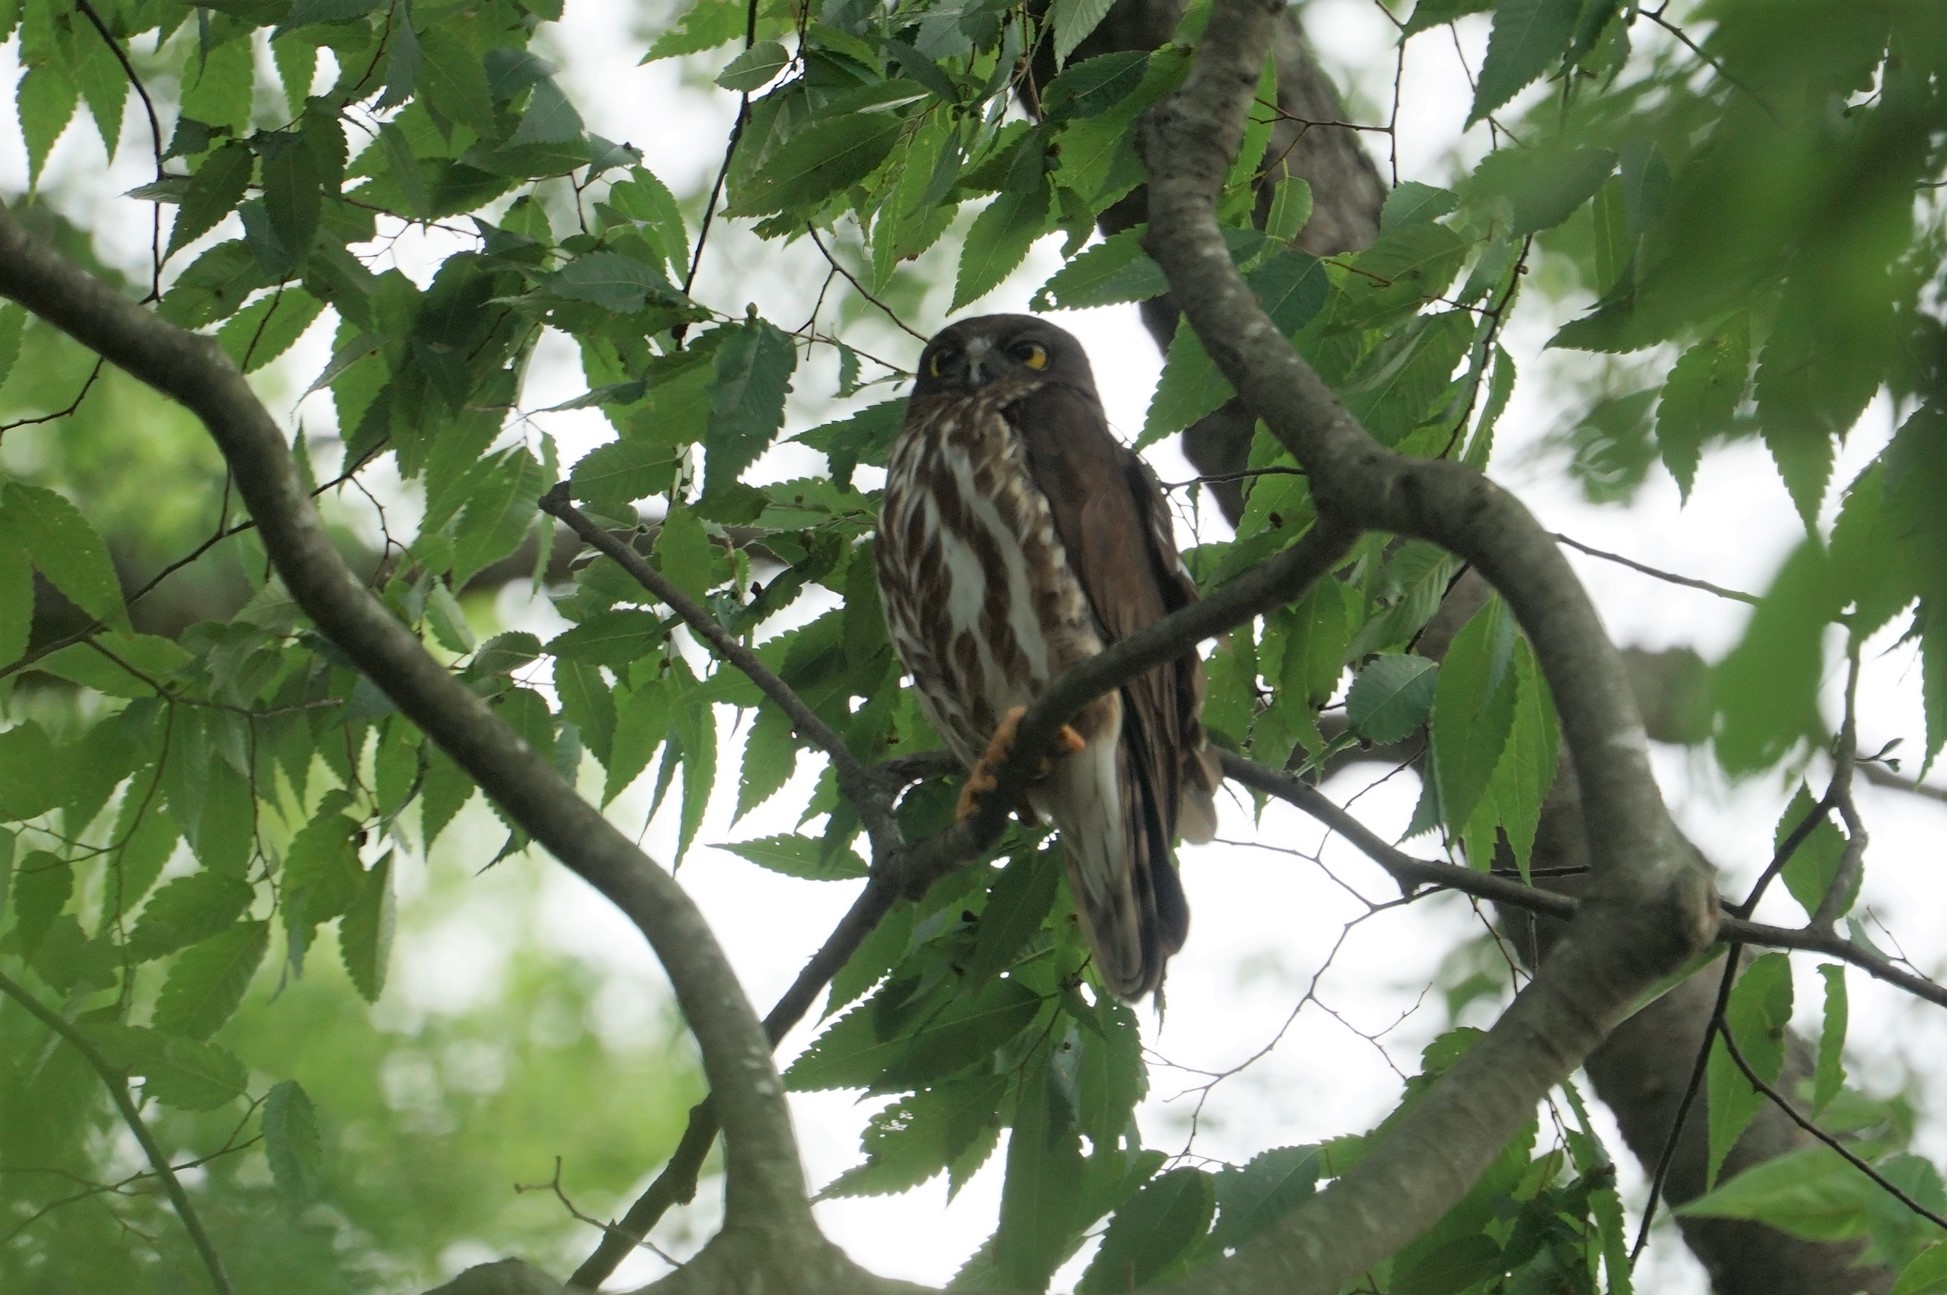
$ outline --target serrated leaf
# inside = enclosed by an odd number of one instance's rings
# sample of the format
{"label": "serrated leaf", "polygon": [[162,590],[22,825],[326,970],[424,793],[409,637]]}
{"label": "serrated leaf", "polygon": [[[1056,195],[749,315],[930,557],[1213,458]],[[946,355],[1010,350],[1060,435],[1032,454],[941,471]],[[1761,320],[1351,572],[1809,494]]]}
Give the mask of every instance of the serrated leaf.
{"label": "serrated leaf", "polygon": [[171,255],[197,237],[211,229],[235,209],[245,194],[254,166],[254,154],[240,142],[230,141],[209,154],[190,178],[187,191],[177,209],[166,254]]}
{"label": "serrated leaf", "polygon": [[1816,821],[1785,863],[1780,876],[1790,893],[1810,917],[1816,913],[1836,876],[1846,848],[1846,837],[1831,820],[1831,813],[1821,811],[1806,785],[1802,781],[1777,824],[1774,834],[1774,847],[1781,848],[1786,838],[1798,830],[1807,818],[1816,814]]}
{"label": "serrated leaf", "polygon": [[1055,62],[1058,68],[1065,65],[1073,52],[1099,25],[1112,6],[1113,0],[1053,0],[1048,11],[1048,20],[1054,31]]}
{"label": "serrated leaf", "polygon": [[1796,1236],[1819,1241],[1836,1241],[1858,1236],[1864,1230],[1866,1211],[1883,1190],[1828,1146],[1807,1147],[1754,1165],[1702,1196],[1676,1208],[1676,1213],[1687,1216],[1745,1219],[1766,1223]]}
{"label": "serrated leaf", "polygon": [[671,712],[668,690],[660,681],[652,680],[637,684],[618,705],[616,730],[603,793],[603,804],[611,801],[646,770],[649,760],[667,739],[670,730]]}
{"label": "serrated leaf", "polygon": [[126,627],[127,621],[120,584],[105,543],[75,505],[58,493],[14,479],[0,487],[0,540],[26,555],[46,579],[81,610],[104,624]]}
{"label": "serrated leaf", "polygon": [[240,923],[180,953],[169,968],[154,1010],[155,1028],[199,1040],[206,1039],[234,1014],[268,948],[269,923],[258,920]]}
{"label": "serrated leaf", "polygon": [[1035,292],[1030,304],[1035,311],[1078,309],[1146,300],[1162,294],[1169,289],[1159,266],[1144,253],[1141,243],[1146,227],[1139,226],[1117,233],[1083,250],[1057,271]]}
{"label": "serrated leaf", "polygon": [[752,217],[787,212],[810,212],[821,206],[828,198],[869,175],[889,155],[907,123],[890,110],[821,116],[807,127],[768,145],[763,166],[736,176],[724,216]]}
{"label": "serrated leaf", "polygon": [[165,294],[157,310],[165,318],[181,327],[195,329],[234,314],[252,293],[273,281],[244,240],[229,240],[209,248],[187,267]]}
{"label": "serrated leaf", "polygon": [[[1727,1002],[1724,1021],[1742,1056],[1759,1078],[1770,1084],[1778,1078],[1784,1056],[1784,1032],[1789,1024],[1792,1002],[1790,966],[1784,954],[1772,953],[1755,958],[1742,970]],[[1765,1101],[1730,1055],[1722,1038],[1714,1038],[1707,1068],[1708,1151],[1707,1184],[1714,1184],[1723,1162]]]}
{"label": "serrated leaf", "polygon": [[1727,431],[1747,385],[1749,372],[1749,331],[1741,314],[1712,336],[1688,348],[1672,368],[1662,390],[1656,416],[1656,436],[1661,456],[1686,501],[1693,485],[1703,443],[1709,436]]}
{"label": "serrated leaf", "polygon": [[144,1081],[143,1097],[183,1110],[202,1111],[218,1109],[245,1093],[248,1071],[240,1060],[220,1047],[177,1037],[159,1031],[111,1022],[92,1022],[84,1028],[112,1066]]}
{"label": "serrated leaf", "polygon": [[1044,180],[1020,188],[1004,190],[975,218],[963,246],[950,310],[955,311],[988,293],[1021,264],[1033,242],[1051,227],[1051,193]]}
{"label": "serrated leaf", "polygon": [[339,948],[341,961],[354,985],[367,1002],[376,1002],[382,993],[389,969],[389,957],[396,923],[395,902],[391,881],[392,853],[388,851],[363,877],[358,892],[351,901],[340,922]]}
{"label": "serrated leaf", "polygon": [[51,63],[27,68],[18,81],[16,91],[17,118],[28,153],[30,187],[37,184],[50,151],[70,120],[78,103],[78,89],[64,70]]}
{"label": "serrated leaf", "polygon": [[452,582],[462,586],[485,567],[517,549],[537,513],[537,502],[545,483],[545,471],[524,446],[517,446],[484,463],[453,527]]}
{"label": "serrated leaf", "polygon": [[755,320],[720,331],[727,334],[713,357],[705,447],[704,492],[707,496],[736,484],[745,470],[767,449],[783,424],[785,398],[791,390],[790,378],[796,365],[796,352],[789,337],[768,322]]}
{"label": "serrated leaf", "polygon": [[1242,1167],[1228,1167],[1217,1174],[1215,1184],[1219,1216],[1205,1246],[1211,1255],[1235,1247],[1266,1229],[1315,1192],[1322,1164],[1319,1147],[1297,1146],[1264,1151]]}
{"label": "serrated leaf", "polygon": [[747,93],[758,90],[772,81],[791,61],[791,55],[781,43],[774,40],[758,42],[736,56],[715,79],[716,84],[728,90]]}
{"label": "serrated leaf", "polygon": [[1431,725],[1433,760],[1443,817],[1455,832],[1464,830],[1488,785],[1512,730],[1517,693],[1513,656],[1514,630],[1512,616],[1496,597],[1471,618],[1453,640],[1437,677]]}
{"label": "serrated leaf", "polygon": [[1517,864],[1525,879],[1542,809],[1556,773],[1558,737],[1556,716],[1540,668],[1526,639],[1516,639],[1514,660],[1516,689],[1514,717],[1506,745],[1492,777],[1491,793],[1500,829],[1505,832]]}
{"label": "serrated leaf", "polygon": [[772,706],[760,707],[747,734],[740,771],[738,798],[732,825],[779,791],[795,770],[798,750],[793,738],[791,722],[784,712]]}
{"label": "serrated leaf", "polygon": [[1195,1168],[1184,1167],[1171,1170],[1145,1183],[1135,1195],[1116,1210],[1099,1249],[1075,1288],[1080,1295],[1131,1290],[1146,1284],[1204,1238],[1215,1210],[1216,1198],[1213,1176]]}
{"label": "serrated leaf", "polygon": [[321,174],[316,155],[297,132],[260,135],[262,182],[265,208],[271,228],[285,254],[284,270],[302,265],[314,242],[322,209]]}
{"label": "serrated leaf", "polygon": [[1021,1032],[1035,1017],[1041,1000],[1032,992],[1012,980],[998,979],[973,994],[959,996],[904,1034],[882,1040],[877,1031],[873,1000],[853,1009],[826,1029],[786,1071],[786,1083],[794,1092],[839,1088],[871,1088],[893,1083],[905,1086],[923,1086],[976,1066]]}
{"label": "serrated leaf", "polygon": [[1947,1292],[1947,1241],[1935,1243],[1919,1253],[1901,1270],[1889,1295],[1942,1295]]}
{"label": "serrated leaf", "polygon": [[1824,662],[1823,627],[1836,611],[1829,586],[1828,562],[1816,544],[1808,540],[1791,554],[1752,613],[1739,642],[1711,673],[1711,694],[1716,712],[1715,751],[1726,772],[1739,776],[1772,765],[1802,738],[1817,740],[1824,727],[1816,704]]}
{"label": "serrated leaf", "polygon": [[1466,125],[1472,125],[1509,101],[1515,94],[1541,75],[1561,57],[1573,35],[1582,0],[1502,0],[1496,7],[1486,53]]}
{"label": "serrated leaf", "polygon": [[586,132],[582,118],[551,77],[543,77],[534,83],[519,124],[508,140],[509,145],[543,144],[558,144],[581,140]]}
{"label": "serrated leaf", "polygon": [[994,1260],[1003,1285],[1041,1291],[1073,1245],[1081,1221],[1074,1187],[1082,1171],[1080,1140],[1069,1111],[1057,1097],[1048,1065],[1041,1059],[1025,1069],[1009,1141],[997,1229],[994,1238]]}
{"label": "serrated leaf", "polygon": [[595,448],[576,463],[570,474],[570,486],[573,498],[610,509],[622,507],[666,490],[673,483],[678,457],[669,448],[619,440]]}
{"label": "serrated leaf", "polygon": [[1410,654],[1385,654],[1377,657],[1361,669],[1346,696],[1347,721],[1355,732],[1368,741],[1384,746],[1402,740],[1423,726],[1431,715],[1440,667],[1427,658]]}
{"label": "serrated leaf", "polygon": [[789,876],[812,880],[842,880],[867,876],[866,866],[856,853],[848,849],[838,852],[835,857],[827,858],[822,842],[816,838],[794,834],[781,834],[745,842],[723,844],[718,847],[774,872]]}
{"label": "serrated leaf", "polygon": [[1495,0],[1419,0],[1401,33],[1402,37],[1414,35],[1433,26],[1450,22],[1459,17],[1488,10],[1493,7]]}
{"label": "serrated leaf", "polygon": [[286,353],[321,315],[326,304],[294,284],[253,302],[224,323],[218,334],[219,341],[236,364],[247,373],[254,372]]}
{"label": "serrated leaf", "polygon": [[151,959],[202,940],[229,927],[251,905],[255,889],[241,877],[208,871],[202,871],[168,881],[148,899],[127,942],[130,955],[139,960]]}
{"label": "serrated leaf", "polygon": [[867,1161],[841,1175],[819,1193],[820,1199],[903,1192],[934,1177],[973,1144],[980,1131],[994,1126],[1007,1088],[1006,1077],[997,1075],[977,1075],[926,1089],[899,1100],[869,1118],[861,1138]]}
{"label": "serrated leaf", "polygon": [[417,95],[438,116],[464,125],[484,140],[496,136],[490,83],[480,58],[465,41],[437,24],[416,30],[419,58],[416,82]]}
{"label": "serrated leaf", "polygon": [[554,296],[570,300],[591,302],[617,314],[629,314],[642,309],[650,302],[669,303],[680,300],[680,294],[658,269],[641,260],[612,251],[595,251],[575,258],[543,282],[546,290]]}
{"label": "serrated leaf", "polygon": [[1843,1050],[1849,1023],[1849,1005],[1844,964],[1827,964],[1818,966],[1824,985],[1822,1027],[1818,1042],[1814,1078],[1812,1114],[1817,1117],[1842,1090],[1846,1076],[1843,1060]]}
{"label": "serrated leaf", "polygon": [[315,1108],[301,1084],[287,1080],[274,1085],[266,1095],[261,1119],[266,1155],[280,1199],[288,1210],[295,1211],[319,1197],[322,1177],[322,1139]]}
{"label": "serrated leaf", "polygon": [[1414,320],[1414,324],[1374,350],[1370,358],[1355,371],[1344,392],[1346,406],[1374,438],[1391,447],[1397,443],[1432,412],[1435,401],[1445,393],[1457,366],[1464,360],[1473,341],[1476,326],[1468,312],[1450,311]]}
{"label": "serrated leaf", "polygon": [[294,28],[317,23],[341,22],[364,16],[383,6],[387,0],[292,0],[290,8],[282,23],[283,28]]}
{"label": "serrated leaf", "polygon": [[993,885],[986,907],[981,913],[977,929],[974,952],[966,971],[968,984],[977,987],[1008,968],[1017,954],[1038,934],[1055,901],[1059,869],[1052,854],[1025,851],[1011,858]]}
{"label": "serrated leaf", "polygon": [[704,524],[693,509],[674,504],[669,510],[657,534],[654,555],[658,569],[683,594],[699,605],[703,605],[712,582],[713,546]]}

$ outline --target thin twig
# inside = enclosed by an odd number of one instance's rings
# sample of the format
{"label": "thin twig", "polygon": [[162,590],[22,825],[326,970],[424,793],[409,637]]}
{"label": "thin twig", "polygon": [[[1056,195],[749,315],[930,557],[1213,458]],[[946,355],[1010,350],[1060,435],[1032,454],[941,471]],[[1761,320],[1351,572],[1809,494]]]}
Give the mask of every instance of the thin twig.
{"label": "thin twig", "polygon": [[816,227],[807,224],[806,231],[833,271],[848,281],[859,295],[882,312],[898,327],[924,344],[928,338],[908,325],[895,311],[867,289],[853,273],[842,264],[820,239]]}
{"label": "thin twig", "polygon": [[1761,600],[1754,595],[1714,584],[1710,582],[1669,572],[1643,564],[1624,556],[1595,548],[1559,532],[1552,532],[1553,537],[1559,542],[1587,555],[1618,564],[1665,582],[1701,590],[1723,598],[1755,606]]}
{"label": "thin twig", "polygon": [[213,1288],[221,1295],[236,1295],[224,1265],[166,1154],[157,1142],[129,1094],[122,1073],[112,1066],[94,1044],[68,1021],[44,1005],[5,973],[0,971],[0,992],[13,999],[57,1036],[77,1050],[106,1087],[125,1124],[137,1140],[204,1264]]}

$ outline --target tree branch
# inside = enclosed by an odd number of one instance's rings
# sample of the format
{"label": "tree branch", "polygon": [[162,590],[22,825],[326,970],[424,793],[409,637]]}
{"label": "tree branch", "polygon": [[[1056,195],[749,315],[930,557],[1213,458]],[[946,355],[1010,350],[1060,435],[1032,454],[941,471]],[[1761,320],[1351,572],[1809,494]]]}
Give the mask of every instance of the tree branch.
{"label": "tree branch", "polygon": [[761,1026],[708,925],[680,886],[581,798],[477,696],[446,671],[358,580],[336,552],[304,490],[282,432],[214,340],[187,332],[134,304],[27,232],[9,211],[0,208],[0,292],[194,412],[217,441],[280,577],[317,626],[530,835],[620,908],[643,931],[666,970],[721,1107],[727,1134],[726,1215],[730,1222],[763,1220],[769,1228],[815,1236],[788,1111]]}
{"label": "tree branch", "polygon": [[77,1050],[102,1081],[123,1120],[140,1145],[204,1265],[213,1289],[220,1295],[234,1295],[234,1290],[220,1257],[166,1154],[156,1141],[130,1095],[123,1076],[85,1036],[63,1017],[43,1005],[22,986],[0,971],[0,992],[11,998],[65,1042]]}

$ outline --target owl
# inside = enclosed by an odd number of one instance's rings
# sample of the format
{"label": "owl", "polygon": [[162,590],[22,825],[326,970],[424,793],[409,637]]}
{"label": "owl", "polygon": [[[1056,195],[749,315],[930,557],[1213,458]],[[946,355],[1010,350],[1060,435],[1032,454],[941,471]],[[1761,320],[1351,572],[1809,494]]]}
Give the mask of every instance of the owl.
{"label": "owl", "polygon": [[[1085,351],[1071,334],[1031,315],[993,315],[960,321],[937,334],[922,351],[917,382],[891,454],[877,540],[877,573],[892,643],[915,686],[921,708],[971,775],[960,807],[964,818],[989,787],[1022,710],[1066,670],[1198,597],[1176,550],[1166,504],[1152,472],[1110,432]],[[1191,651],[1095,700],[1073,719],[1026,801],[1060,833],[1069,883],[1100,982],[1124,1001],[1160,992],[1166,961],[1186,940],[1189,912],[1171,853],[1176,840],[1209,841],[1220,774],[1200,723],[1203,665]]]}

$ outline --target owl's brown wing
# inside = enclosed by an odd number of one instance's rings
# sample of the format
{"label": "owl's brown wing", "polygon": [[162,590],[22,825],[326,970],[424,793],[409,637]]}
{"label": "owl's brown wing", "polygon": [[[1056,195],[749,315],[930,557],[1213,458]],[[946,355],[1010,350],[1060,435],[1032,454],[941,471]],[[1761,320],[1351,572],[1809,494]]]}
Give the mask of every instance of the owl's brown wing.
{"label": "owl's brown wing", "polygon": [[[1196,599],[1196,589],[1178,557],[1162,493],[1145,464],[1110,433],[1098,400],[1073,386],[1050,384],[1013,403],[1008,414],[1026,446],[1030,473],[1049,507],[1071,569],[1095,612],[1105,644],[1124,638]],[[1120,772],[1130,794],[1124,796],[1146,973],[1160,978],[1163,959],[1180,948],[1187,931],[1188,912],[1169,852],[1174,839],[1208,840],[1214,830],[1215,765],[1206,748],[1199,716],[1203,687],[1202,663],[1193,652],[1129,681],[1122,689]]]}

